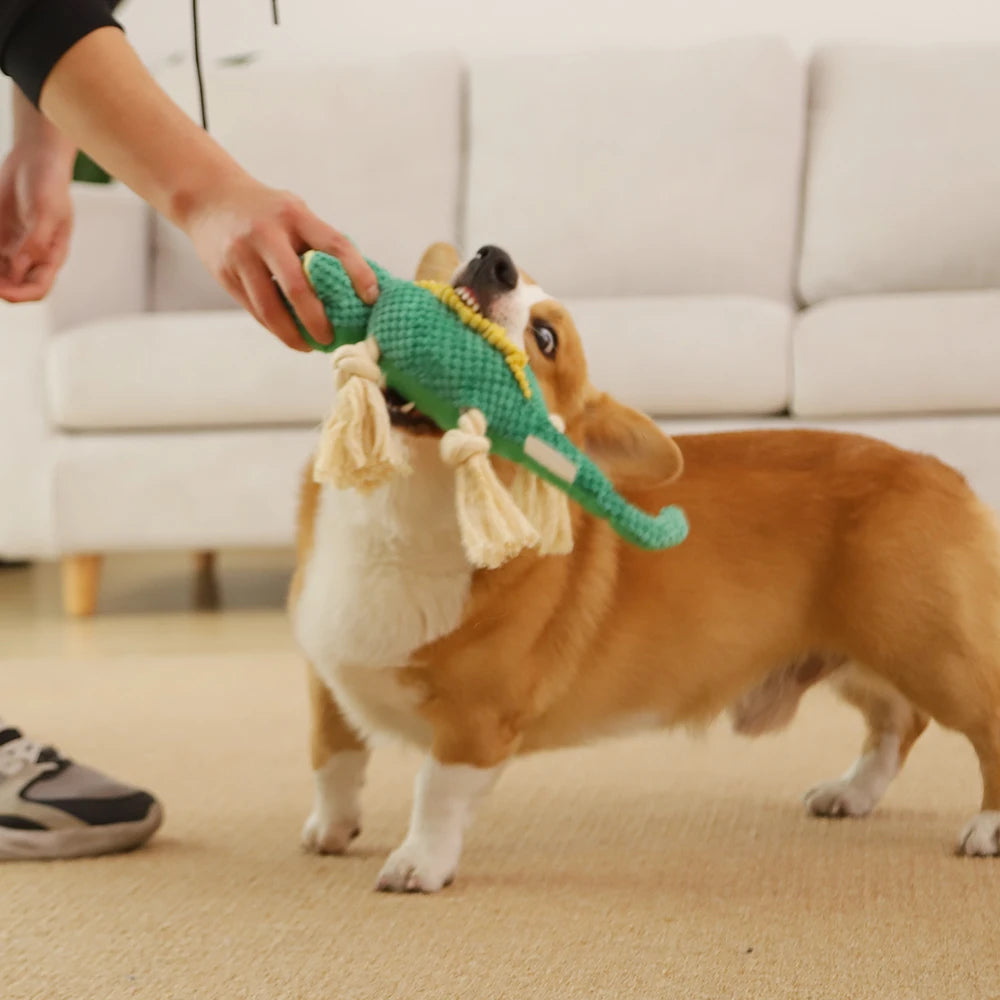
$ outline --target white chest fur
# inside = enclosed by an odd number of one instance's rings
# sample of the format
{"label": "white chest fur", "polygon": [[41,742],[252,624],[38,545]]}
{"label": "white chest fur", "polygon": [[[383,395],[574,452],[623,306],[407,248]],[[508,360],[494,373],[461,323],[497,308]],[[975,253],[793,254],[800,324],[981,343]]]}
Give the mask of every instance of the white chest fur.
{"label": "white chest fur", "polygon": [[330,686],[350,722],[366,737],[395,736],[425,744],[430,735],[416,708],[421,692],[398,681],[398,669],[407,665],[414,650],[458,627],[470,587],[471,571],[461,547],[455,511],[453,474],[442,464],[433,441],[415,441],[410,449],[413,473],[369,495],[323,487],[316,515],[314,543],[294,615],[295,637],[317,672]]}

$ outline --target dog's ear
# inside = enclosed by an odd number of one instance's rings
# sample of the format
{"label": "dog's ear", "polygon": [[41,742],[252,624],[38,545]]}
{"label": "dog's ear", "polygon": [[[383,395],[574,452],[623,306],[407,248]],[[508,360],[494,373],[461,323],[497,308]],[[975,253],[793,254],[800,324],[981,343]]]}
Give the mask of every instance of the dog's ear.
{"label": "dog's ear", "polygon": [[449,281],[459,266],[460,260],[457,248],[443,241],[432,245],[426,250],[417,269],[416,280],[424,280]]}
{"label": "dog's ear", "polygon": [[616,484],[635,487],[650,487],[670,482],[679,477],[683,469],[683,458],[679,446],[647,416],[620,403],[605,393],[594,393],[585,404],[577,425],[582,431],[582,448]]}

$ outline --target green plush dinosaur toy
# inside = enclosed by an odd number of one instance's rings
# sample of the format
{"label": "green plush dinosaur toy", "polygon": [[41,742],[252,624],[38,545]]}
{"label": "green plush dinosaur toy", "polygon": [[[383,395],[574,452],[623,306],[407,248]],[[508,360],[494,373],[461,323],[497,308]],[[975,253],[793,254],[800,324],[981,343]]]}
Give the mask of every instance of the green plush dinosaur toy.
{"label": "green plush dinosaur toy", "polygon": [[[508,338],[503,328],[467,306],[452,287],[439,282],[401,280],[369,261],[379,280],[380,295],[372,307],[358,298],[343,267],[335,257],[312,250],[303,257],[303,267],[335,330],[334,344],[318,344],[299,323],[300,334],[317,350],[332,351],[339,389],[333,413],[327,423],[314,468],[315,478],[345,488],[373,489],[406,468],[405,458],[391,427],[382,384],[394,389],[445,432],[441,447],[444,460],[456,468],[459,524],[466,553],[474,566],[495,568],[528,546],[545,553],[566,553],[573,547],[566,496],[607,522],[626,540],[645,549],[662,550],[684,541],[688,528],[684,513],[673,505],[652,516],[626,501],[594,462],[566,437],[558,417],[550,416],[525,352]],[[500,482],[486,456],[491,452],[517,463],[518,470],[508,492]]]}

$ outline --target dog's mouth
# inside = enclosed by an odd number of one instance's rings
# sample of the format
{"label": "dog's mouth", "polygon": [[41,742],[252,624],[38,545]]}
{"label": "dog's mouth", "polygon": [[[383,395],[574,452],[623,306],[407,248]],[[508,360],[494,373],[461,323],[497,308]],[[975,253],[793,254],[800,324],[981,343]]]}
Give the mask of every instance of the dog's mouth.
{"label": "dog's mouth", "polygon": [[440,430],[434,422],[419,410],[413,402],[408,400],[394,388],[386,387],[383,392],[392,426],[416,434],[440,434]]}
{"label": "dog's mouth", "polygon": [[519,272],[509,254],[495,246],[484,246],[478,253],[458,269],[452,277],[452,286],[459,299],[471,312],[503,327],[508,337],[519,346],[523,347],[524,330],[529,319],[530,307]]}

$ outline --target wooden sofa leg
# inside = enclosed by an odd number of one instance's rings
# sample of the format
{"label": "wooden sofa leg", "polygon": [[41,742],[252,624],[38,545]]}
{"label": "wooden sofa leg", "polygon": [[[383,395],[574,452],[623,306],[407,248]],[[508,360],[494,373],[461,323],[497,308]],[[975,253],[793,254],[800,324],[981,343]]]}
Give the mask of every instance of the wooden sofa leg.
{"label": "wooden sofa leg", "polygon": [[193,597],[194,607],[199,610],[217,610],[220,603],[220,596],[216,571],[217,559],[215,552],[208,550],[195,552],[195,575]]}
{"label": "wooden sofa leg", "polygon": [[216,563],[216,552],[209,550],[199,551],[195,553],[195,566],[196,572],[199,576],[214,574]]}
{"label": "wooden sofa leg", "polygon": [[63,603],[65,612],[72,617],[87,617],[94,614],[97,607],[103,556],[96,554],[75,554],[66,556],[62,559],[62,581]]}

